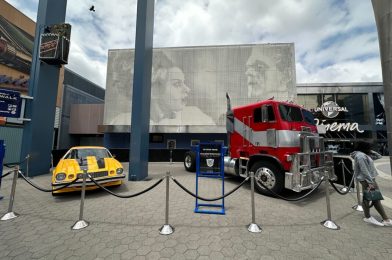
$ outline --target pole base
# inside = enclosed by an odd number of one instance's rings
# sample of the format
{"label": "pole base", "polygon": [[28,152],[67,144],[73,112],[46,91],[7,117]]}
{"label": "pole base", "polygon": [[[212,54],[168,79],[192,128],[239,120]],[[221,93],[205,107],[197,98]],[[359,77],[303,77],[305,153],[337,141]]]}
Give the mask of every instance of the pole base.
{"label": "pole base", "polygon": [[13,212],[9,212],[5,214],[1,219],[3,221],[14,219],[14,218],[18,217],[18,214]]}
{"label": "pole base", "polygon": [[83,220],[80,220],[76,222],[71,228],[71,229],[75,230],[79,230],[84,228],[90,225],[89,224],[87,221]]}
{"label": "pole base", "polygon": [[362,212],[364,211],[362,205],[361,205],[357,204],[359,205],[354,205],[352,208],[357,211]]}
{"label": "pole base", "polygon": [[160,229],[160,234],[163,235],[169,235],[173,233],[174,232],[174,228],[170,225],[168,224],[163,225]]}
{"label": "pole base", "polygon": [[254,233],[258,233],[262,232],[262,230],[257,224],[253,223],[251,223],[250,225],[249,223],[248,230],[248,231]]}
{"label": "pole base", "polygon": [[320,223],[320,224],[329,229],[335,230],[339,230],[341,228],[331,220],[326,220]]}

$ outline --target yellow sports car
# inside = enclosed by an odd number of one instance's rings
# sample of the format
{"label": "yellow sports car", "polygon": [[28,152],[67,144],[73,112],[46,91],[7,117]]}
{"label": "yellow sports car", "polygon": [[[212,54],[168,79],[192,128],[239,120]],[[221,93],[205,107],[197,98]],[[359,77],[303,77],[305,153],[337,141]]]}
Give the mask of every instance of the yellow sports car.
{"label": "yellow sports car", "polygon": [[[104,147],[92,146],[81,146],[77,147],[72,147],[61,159],[54,170],[52,176],[52,194],[55,195],[59,193],[75,191],[81,190],[83,179],[83,169],[86,169],[88,174],[102,186],[116,186],[121,185],[125,177],[121,163],[115,159],[113,157],[109,151]],[[90,190],[99,188],[86,176],[86,190]],[[60,190],[55,190],[62,186],[75,180],[78,176],[80,178],[76,182],[65,188]]]}

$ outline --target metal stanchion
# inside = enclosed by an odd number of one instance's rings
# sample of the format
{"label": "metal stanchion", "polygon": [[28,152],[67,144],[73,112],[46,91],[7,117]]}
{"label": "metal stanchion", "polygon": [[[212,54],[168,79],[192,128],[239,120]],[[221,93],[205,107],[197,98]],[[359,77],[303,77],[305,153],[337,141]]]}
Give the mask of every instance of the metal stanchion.
{"label": "metal stanchion", "polygon": [[80,210],[79,219],[71,228],[71,229],[76,230],[82,229],[88,226],[89,224],[87,221],[83,220],[84,203],[85,197],[86,180],[87,176],[87,169],[83,169],[83,182],[82,186],[81,197]]}
{"label": "metal stanchion", "polygon": [[254,233],[258,233],[262,231],[262,229],[256,224],[255,217],[255,211],[254,194],[254,181],[255,179],[254,172],[250,172],[251,182],[251,199],[252,217],[252,221],[250,225],[249,223],[248,230],[248,231]]}
{"label": "metal stanchion", "polygon": [[357,189],[356,187],[357,199],[357,205],[354,205],[352,208],[357,211],[363,212],[364,211],[362,205],[361,201],[360,188],[359,186],[360,184],[358,180],[356,180],[356,185]]}
{"label": "metal stanchion", "polygon": [[53,168],[53,154],[51,154],[51,171]]}
{"label": "metal stanchion", "polygon": [[326,195],[327,213],[327,219],[324,221],[320,223],[325,227],[329,229],[338,230],[341,228],[335,223],[331,220],[331,216],[330,199],[329,183],[330,182],[326,181],[326,186],[325,184],[326,190]]}
{"label": "metal stanchion", "polygon": [[25,159],[26,159],[26,178],[29,178],[29,162],[30,156],[28,153]]}
{"label": "metal stanchion", "polygon": [[18,176],[19,172],[19,167],[18,165],[15,167],[13,181],[12,183],[10,199],[9,203],[8,212],[0,219],[3,221],[9,220],[18,217],[18,214],[14,212],[13,211],[13,205],[15,196],[16,186]]}
{"label": "metal stanchion", "polygon": [[341,188],[341,192],[346,192],[347,190],[346,179],[344,167],[344,165],[345,167],[344,162],[342,158],[341,161],[338,163],[342,165],[342,170],[343,186],[345,187]]}
{"label": "metal stanchion", "polygon": [[172,157],[172,149],[170,149],[170,164],[174,163],[173,162]]}
{"label": "metal stanchion", "polygon": [[174,228],[169,224],[169,186],[170,172],[166,172],[166,204],[165,219],[165,223],[160,229],[160,234],[163,235],[169,235],[173,233],[174,232]]}

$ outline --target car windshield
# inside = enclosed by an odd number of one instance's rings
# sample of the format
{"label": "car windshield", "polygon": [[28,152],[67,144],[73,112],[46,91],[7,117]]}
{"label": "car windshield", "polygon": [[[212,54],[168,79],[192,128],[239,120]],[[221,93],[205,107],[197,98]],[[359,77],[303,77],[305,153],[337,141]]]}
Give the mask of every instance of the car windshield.
{"label": "car windshield", "polygon": [[84,149],[72,149],[65,158],[66,159],[78,159],[85,158],[88,156],[94,156],[97,158],[110,158],[112,157],[109,152],[105,149],[95,149],[88,148]]}

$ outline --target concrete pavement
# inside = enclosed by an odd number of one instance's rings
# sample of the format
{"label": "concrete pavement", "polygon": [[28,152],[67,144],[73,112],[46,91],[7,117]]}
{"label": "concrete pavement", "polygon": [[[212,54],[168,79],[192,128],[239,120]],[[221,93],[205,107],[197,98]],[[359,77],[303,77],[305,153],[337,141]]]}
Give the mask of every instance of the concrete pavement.
{"label": "concrete pavement", "polygon": [[[58,197],[36,190],[19,177],[13,210],[21,215],[12,221],[0,221],[0,259],[367,259],[391,259],[392,251],[392,227],[377,227],[363,222],[363,213],[355,211],[350,207],[356,204],[356,192],[342,196],[329,186],[331,197],[332,220],[342,228],[338,230],[328,230],[319,223],[327,218],[325,191],[324,184],[310,197],[298,202],[291,202],[255,194],[256,214],[256,221],[264,230],[260,233],[254,234],[247,231],[247,226],[251,221],[250,188],[249,182],[225,200],[226,215],[211,215],[193,213],[196,200],[170,181],[170,200],[169,223],[176,229],[172,235],[165,236],[158,233],[165,220],[165,186],[164,182],[151,191],[138,197],[127,199],[120,199],[101,191],[87,192],[83,218],[91,224],[87,228],[76,231],[69,229],[79,218],[80,194],[72,194]],[[111,191],[123,194],[131,194],[142,190],[152,185],[168,171],[189,190],[195,191],[195,174],[186,172],[181,163],[149,163],[149,181],[127,182]],[[380,172],[378,182],[385,198],[384,204],[388,215],[392,217],[392,186],[389,163],[389,157],[376,161],[376,166]],[[219,196],[221,186],[217,179],[202,179],[200,195],[206,197]],[[10,175],[3,180],[0,193],[5,196],[0,202],[0,215],[7,212],[11,182]],[[50,174],[32,178],[32,181],[43,187],[50,188]],[[241,182],[241,178],[227,177],[225,181],[225,188],[228,192]],[[299,195],[293,192],[288,192],[284,195],[292,197]],[[378,219],[378,214],[372,208],[371,213]]]}

